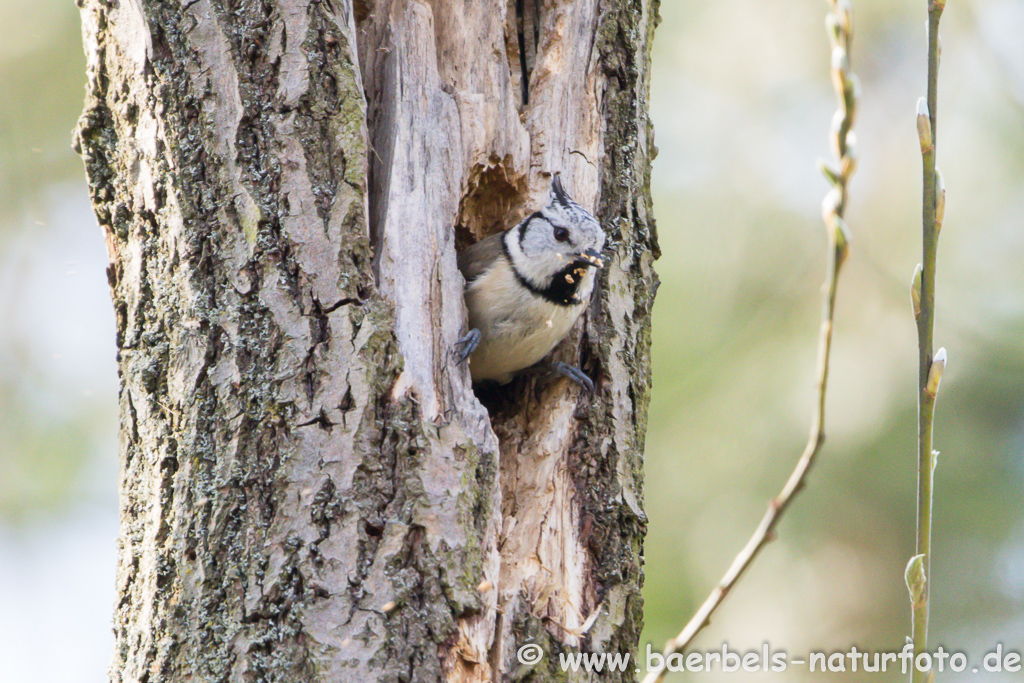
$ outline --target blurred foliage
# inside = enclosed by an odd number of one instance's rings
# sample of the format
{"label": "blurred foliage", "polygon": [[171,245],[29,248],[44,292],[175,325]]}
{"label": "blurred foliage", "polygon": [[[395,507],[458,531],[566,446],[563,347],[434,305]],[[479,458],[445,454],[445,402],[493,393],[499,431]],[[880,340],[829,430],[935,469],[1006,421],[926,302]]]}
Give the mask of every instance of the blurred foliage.
{"label": "blurred foliage", "polygon": [[9,28],[0,47],[0,92],[5,93],[0,103],[0,238],[18,227],[18,221],[26,214],[38,213],[41,209],[40,196],[50,184],[72,178],[82,182],[82,163],[70,148],[72,130],[82,107],[85,62],[80,45],[80,30],[74,8],[59,0],[3,0],[0,4],[0,23]]}
{"label": "blurred foliage", "polygon": [[[71,133],[81,109],[84,81],[84,61],[76,12],[67,3],[54,1],[34,2],[6,0],[0,3],[0,21],[8,28],[0,49],[0,166],[0,436],[0,525],[67,508],[85,490],[80,479],[96,456],[96,445],[109,435],[112,403],[110,394],[90,399],[72,378],[54,376],[54,356],[42,357],[40,347],[54,347],[54,340],[43,340],[56,326],[38,322],[48,312],[33,305],[40,302],[39,274],[53,271],[52,263],[63,251],[57,242],[66,234],[65,225],[53,225],[54,218],[65,221],[68,192],[53,190],[72,178],[79,194],[84,194],[81,163],[70,147]],[[55,346],[75,347],[81,340],[103,334],[112,357],[111,329],[65,329]],[[85,203],[72,218],[76,228],[93,229],[92,241],[102,243]],[[58,301],[51,315],[60,315],[60,301],[74,300],[75,291],[55,291],[48,301]],[[75,288],[75,280],[51,281],[45,287]],[[98,313],[93,319],[102,325],[110,316]]]}
{"label": "blurred foliage", "polygon": [[[655,46],[652,107],[660,155],[654,165],[655,208],[665,257],[658,264],[663,283],[655,311],[655,382],[647,447],[648,542],[645,640],[660,648],[686,621],[728,567],[795,463],[809,427],[825,242],[819,207],[828,185],[815,171],[816,158],[831,160],[827,137],[832,111],[823,2],[665,2]],[[856,28],[852,63],[864,86],[856,128],[862,168],[853,179],[847,217],[855,238],[840,284],[823,456],[778,532],[693,648],[759,649],[764,641],[797,657],[812,650],[900,649],[911,624],[903,570],[913,551],[916,484],[916,342],[908,286],[920,253],[920,158],[914,125],[914,101],[924,90],[925,2],[854,1]],[[1001,61],[1009,48],[984,27],[1002,25],[997,16],[1019,17],[1013,40],[1019,41],[1024,15],[1005,2],[950,3],[944,18],[937,155],[948,187],[946,220],[939,248],[937,342],[952,355],[938,404],[931,643],[967,651],[975,664],[998,642],[1019,650],[1024,636],[1024,303],[1022,207],[1021,100],[1024,72]],[[669,680],[732,680],[744,673],[670,675]],[[806,667],[791,667],[785,680],[809,678]]]}

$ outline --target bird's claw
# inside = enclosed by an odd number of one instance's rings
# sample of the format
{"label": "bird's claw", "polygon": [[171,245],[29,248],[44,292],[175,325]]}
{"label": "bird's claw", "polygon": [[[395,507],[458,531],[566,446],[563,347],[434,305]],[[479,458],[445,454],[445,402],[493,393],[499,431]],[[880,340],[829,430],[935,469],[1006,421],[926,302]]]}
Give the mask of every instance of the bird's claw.
{"label": "bird's claw", "polygon": [[552,369],[559,374],[569,379],[579,385],[589,393],[594,393],[594,385],[591,379],[580,369],[568,364],[557,361],[551,363]]}
{"label": "bird's claw", "polygon": [[454,353],[457,364],[465,361],[476,349],[479,345],[482,335],[479,329],[471,329],[465,336],[455,343]]}

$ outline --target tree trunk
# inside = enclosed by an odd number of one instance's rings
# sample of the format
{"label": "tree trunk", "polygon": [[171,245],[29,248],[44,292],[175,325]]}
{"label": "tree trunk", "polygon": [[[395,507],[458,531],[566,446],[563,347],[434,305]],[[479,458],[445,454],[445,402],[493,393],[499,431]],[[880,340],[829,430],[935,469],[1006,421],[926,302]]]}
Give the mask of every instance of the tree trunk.
{"label": "tree trunk", "polygon": [[[562,673],[556,655],[559,651],[635,652],[641,626],[642,456],[650,380],[650,312],[656,281],[651,265],[657,251],[649,195],[648,62],[656,12],[651,0],[462,2],[458,0],[80,0],[88,65],[87,105],[77,132],[95,211],[108,245],[121,383],[121,525],[112,681],[383,681],[634,680],[633,666],[618,674]],[[578,202],[595,211],[613,242],[614,255],[584,320],[555,354],[578,363],[597,381],[593,397],[562,379],[531,375],[477,400],[465,366],[456,366],[449,351],[466,328],[456,249],[510,225],[540,203],[556,170]],[[524,643],[538,643],[549,654],[533,667],[520,663],[516,652]]]}

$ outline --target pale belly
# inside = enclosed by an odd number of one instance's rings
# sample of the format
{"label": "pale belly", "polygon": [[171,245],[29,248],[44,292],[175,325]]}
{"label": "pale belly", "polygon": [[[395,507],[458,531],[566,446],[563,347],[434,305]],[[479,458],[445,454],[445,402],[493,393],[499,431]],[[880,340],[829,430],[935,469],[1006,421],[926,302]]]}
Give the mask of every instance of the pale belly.
{"label": "pale belly", "polygon": [[[585,303],[572,306],[561,306],[520,290],[509,273],[496,273],[483,276],[489,281],[476,281],[466,292],[470,328],[480,329],[482,335],[480,343],[469,359],[472,381],[493,380],[503,383],[510,381],[514,373],[538,363],[567,335],[585,308]],[[593,283],[588,281],[586,289],[588,295]]]}
{"label": "pale belly", "polygon": [[492,334],[484,335],[479,346],[470,358],[471,375],[474,382],[487,379],[494,380],[504,383],[510,381],[514,373],[537,363],[550,353],[569,332],[583,310],[581,305],[578,312],[562,310],[557,315],[536,321],[538,326],[525,334],[522,324],[508,325],[503,329],[500,325],[492,328]]}

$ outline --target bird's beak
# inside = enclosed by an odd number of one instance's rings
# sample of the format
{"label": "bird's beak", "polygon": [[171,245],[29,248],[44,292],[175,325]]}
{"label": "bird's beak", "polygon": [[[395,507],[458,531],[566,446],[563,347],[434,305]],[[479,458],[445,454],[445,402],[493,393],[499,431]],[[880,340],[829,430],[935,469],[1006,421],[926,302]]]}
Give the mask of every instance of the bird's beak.
{"label": "bird's beak", "polygon": [[578,255],[588,264],[597,268],[602,268],[604,265],[604,258],[599,251],[592,249],[588,249]]}

